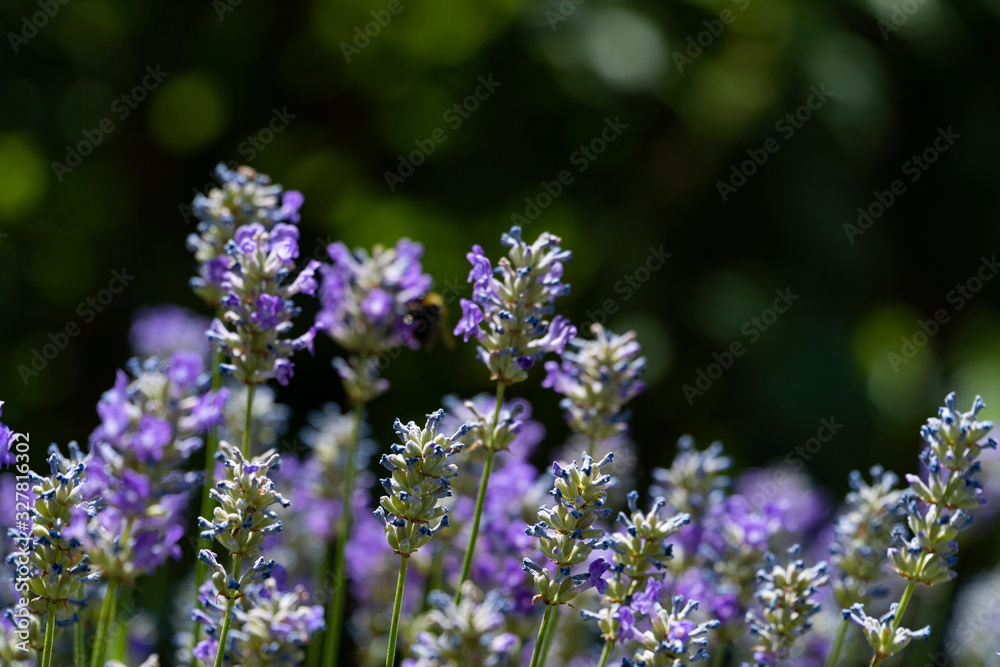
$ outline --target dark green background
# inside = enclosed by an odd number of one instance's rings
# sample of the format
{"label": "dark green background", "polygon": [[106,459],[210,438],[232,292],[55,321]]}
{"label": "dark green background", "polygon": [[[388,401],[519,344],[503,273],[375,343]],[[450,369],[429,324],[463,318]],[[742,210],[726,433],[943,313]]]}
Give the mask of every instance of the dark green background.
{"label": "dark green background", "polygon": [[[254,3],[68,0],[16,53],[10,39],[40,5],[16,0],[0,6],[0,319],[0,397],[8,401],[3,420],[40,443],[84,439],[96,423],[94,406],[128,356],[127,325],[138,306],[170,302],[200,308],[186,284],[193,265],[183,240],[193,229],[180,212],[219,160],[245,162],[240,144],[267,126],[276,107],[296,116],[249,164],[306,195],[301,226],[305,256],[335,238],[363,246],[409,236],[426,244],[425,266],[442,286],[465,278],[467,247],[479,242],[494,259],[512,215],[570,164],[571,154],[597,136],[606,118],[620,117],[629,128],[525,231],[529,238],[550,229],[575,253],[566,273],[574,291],[559,308],[578,323],[611,298],[620,309],[608,321],[613,330],[637,329],[650,359],[649,390],[634,402],[634,431],[645,469],[669,462],[677,435],[689,431],[704,443],[720,437],[742,465],[765,463],[803,445],[831,415],[845,427],[808,465],[817,480],[842,493],[847,471],[881,461],[903,471],[915,469],[919,426],[952,388],[964,407],[980,392],[990,406],[1000,405],[1000,281],[990,282],[960,311],[946,296],[999,249],[996,193],[998,140],[997,3],[985,0],[907,2],[914,14],[885,40],[878,20],[892,21],[893,2],[750,0],[744,11],[736,3],[585,0],[553,28],[549,20],[561,5],[503,0],[401,0],[403,9],[348,64],[340,46],[389,4],[378,0]],[[371,408],[375,434],[386,441],[393,417],[415,418],[438,406],[440,395],[491,390],[470,344],[403,356],[386,371],[395,390]],[[769,306],[775,289],[788,287],[801,298],[691,406],[680,389],[741,335],[741,326]],[[280,393],[301,421],[307,410],[342,395],[329,364],[335,346],[323,340],[314,363],[300,357],[293,385]],[[850,243],[843,227],[895,179],[903,179],[907,190],[870,229]],[[393,193],[383,174],[438,127],[448,139]],[[781,148],[724,203],[716,183],[772,136]],[[71,320],[83,331],[26,386],[16,370]],[[941,307],[951,319],[913,359],[894,372],[887,357]],[[919,180],[911,183],[902,166],[948,126],[961,136]],[[124,266],[134,282],[88,325],[75,310]],[[106,117],[115,127],[77,168],[58,179],[52,167]],[[442,116],[489,74],[502,85],[456,130]],[[538,389],[539,374],[510,393],[535,398],[555,446],[565,437],[555,396]],[[111,106],[157,64],[170,76],[123,120]],[[614,287],[660,245],[674,256],[627,300]],[[774,126],[822,84],[833,96],[788,139]],[[736,17],[681,73],[674,59],[725,8]]]}

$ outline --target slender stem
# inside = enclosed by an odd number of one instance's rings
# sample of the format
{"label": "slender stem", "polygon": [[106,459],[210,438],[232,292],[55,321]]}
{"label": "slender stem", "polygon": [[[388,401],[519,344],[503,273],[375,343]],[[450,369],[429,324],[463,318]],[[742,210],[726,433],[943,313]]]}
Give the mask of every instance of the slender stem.
{"label": "slender stem", "polygon": [[401,561],[398,578],[388,644],[386,662],[386,667],[394,667],[400,615],[408,561],[408,557],[403,557]]}
{"label": "slender stem", "polygon": [[51,667],[55,629],[56,626],[55,619],[56,608],[54,602],[49,602],[47,610],[45,639],[41,667]]}
{"label": "slender stem", "polygon": [[[362,401],[357,401],[353,407],[354,430],[350,441],[343,482],[342,495],[342,512],[339,530],[336,539],[336,547],[334,559],[334,575],[327,613],[327,636],[323,654],[323,666],[334,667],[338,662],[346,599],[346,560],[345,549],[350,536],[353,521],[352,508],[356,462],[364,405]],[[365,364],[366,360],[362,357],[361,364]]]}
{"label": "slender stem", "polygon": [[[205,469],[201,508],[199,516],[211,518],[213,501],[210,496],[210,492],[213,487],[215,463],[215,457],[218,445],[218,435],[217,426],[213,426],[207,435],[205,449]],[[213,345],[211,358],[212,370],[212,390],[217,391],[221,385],[221,377],[220,368],[221,354],[217,345]],[[197,595],[205,581],[207,573],[207,567],[200,559],[196,558],[195,563],[195,597],[197,605]],[[200,624],[196,621],[192,621],[191,646],[192,650],[198,644]],[[197,555],[197,545],[195,549]]]}
{"label": "slender stem", "polygon": [[251,384],[247,386],[247,399],[246,414],[242,452],[245,459],[251,458],[251,446],[252,414],[252,408],[256,385]]}
{"label": "slender stem", "polygon": [[[330,563],[332,559],[334,547],[332,544],[327,544],[321,561],[315,574],[314,590],[323,590],[326,583],[326,575],[330,567]],[[308,645],[306,663],[306,667],[319,667],[323,646],[323,631],[314,634]],[[327,593],[332,595],[332,590]]]}
{"label": "slender stem", "polygon": [[612,651],[613,645],[613,641],[605,641],[603,649],[598,667],[605,667],[606,664]]}
{"label": "slender stem", "polygon": [[[85,667],[85,654],[84,625],[82,615],[74,625],[74,667]],[[79,598],[84,599],[83,587],[82,584],[77,588]]]}
{"label": "slender stem", "polygon": [[549,652],[551,648],[561,616],[561,615],[557,608],[554,616],[552,618],[546,633],[542,646],[542,651],[540,655],[540,664],[545,665]]}
{"label": "slender stem", "polygon": [[539,667],[540,663],[541,651],[544,638],[551,620],[552,605],[546,605],[546,609],[543,616],[533,651],[529,667]]}
{"label": "slender stem", "polygon": [[[903,593],[894,618],[892,621],[891,626],[893,633],[899,628],[903,615],[912,597],[916,584],[915,579],[910,579]],[[884,658],[880,658],[877,653],[873,658],[871,663],[871,667],[875,667],[881,663]]]}
{"label": "slender stem", "polygon": [[456,588],[455,601],[456,606],[461,601],[461,587],[469,575],[474,554],[489,479],[495,454],[493,435],[498,424],[506,385],[501,381],[497,383],[496,400],[493,422],[488,433],[484,434],[484,445],[487,451],[486,458],[480,482],[469,542],[464,557],[460,579]]}
{"label": "slender stem", "polygon": [[725,664],[726,658],[728,651],[728,643],[724,643],[719,646],[717,651],[714,652],[713,667],[721,667]]}
{"label": "slender stem", "polygon": [[235,602],[235,598],[230,598],[227,603],[226,613],[220,635],[216,658],[214,663],[214,667],[222,667],[224,660],[225,652],[225,648],[232,621],[232,612]]}
{"label": "slender stem", "polygon": [[110,579],[107,588],[100,613],[97,632],[93,646],[91,663],[91,667],[104,667],[108,644],[108,634],[115,607],[119,583],[117,579]]}
{"label": "slender stem", "polygon": [[834,645],[829,657],[826,663],[826,667],[833,667],[835,666],[841,652],[844,642],[849,622],[845,618],[840,625]]}

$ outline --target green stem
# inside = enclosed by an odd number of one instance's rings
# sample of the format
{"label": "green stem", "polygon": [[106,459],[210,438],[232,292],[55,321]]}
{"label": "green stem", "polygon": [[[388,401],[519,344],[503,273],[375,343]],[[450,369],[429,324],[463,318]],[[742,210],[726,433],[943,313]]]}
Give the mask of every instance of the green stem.
{"label": "green stem", "polygon": [[[85,651],[84,626],[82,614],[80,618],[74,625],[74,667],[85,667]],[[77,588],[79,598],[84,599],[83,587],[82,584]]]}
{"label": "green stem", "polygon": [[728,651],[728,643],[725,643],[718,647],[718,651],[715,652],[715,656],[713,660],[713,667],[721,667],[725,664],[726,658]]}
{"label": "green stem", "polygon": [[[352,528],[352,503],[357,453],[360,435],[364,403],[358,400],[353,407],[354,431],[350,440],[342,491],[342,512],[339,530],[336,540],[336,548],[334,562],[334,575],[327,613],[327,637],[323,654],[323,664],[329,667],[333,667],[337,664],[340,648],[340,643],[346,599],[346,561],[345,550]],[[362,357],[361,364],[365,364],[366,360]]]}
{"label": "green stem", "polygon": [[542,645],[542,651],[540,655],[540,664],[544,665],[545,664],[555,637],[557,628],[560,621],[561,615],[558,610],[557,610],[552,618]]}
{"label": "green stem", "polygon": [[244,459],[251,459],[251,449],[252,409],[256,385],[251,384],[247,386],[247,399],[246,414],[242,451]]}
{"label": "green stem", "polygon": [[47,610],[45,639],[41,667],[51,667],[53,649],[56,623],[55,624],[55,617],[56,610],[54,602],[49,602]]}
{"label": "green stem", "polygon": [[484,443],[487,453],[478,491],[475,511],[469,540],[464,557],[460,579],[456,588],[455,601],[456,606],[461,601],[461,587],[469,575],[474,554],[489,479],[495,454],[493,435],[499,420],[505,388],[505,384],[501,381],[497,383],[496,402],[493,422],[489,433],[484,434]]}
{"label": "green stem", "polygon": [[226,643],[231,626],[232,618],[232,612],[235,602],[235,598],[230,598],[227,603],[226,613],[219,640],[216,658],[214,663],[214,667],[222,667],[224,660]]}
{"label": "green stem", "polygon": [[[323,645],[323,633],[319,632],[314,634],[308,645],[306,663],[306,667],[319,667]],[[334,548],[332,544],[327,544],[320,564],[315,574],[314,590],[322,590],[325,586],[326,582],[325,578],[330,566],[331,558]]]}
{"label": "green stem", "polygon": [[613,648],[613,642],[609,641],[605,641],[603,649],[598,667],[605,667]]}
{"label": "green stem", "polygon": [[543,616],[533,651],[529,667],[539,667],[540,663],[541,651],[544,638],[551,620],[552,605],[546,605],[546,609]]}
{"label": "green stem", "polygon": [[[916,584],[916,580],[910,579],[898,605],[895,616],[891,624],[891,628],[893,633],[898,629],[901,623],[902,617],[912,597]],[[877,654],[872,658],[871,667],[876,667],[886,658],[880,658]]]}
{"label": "green stem", "polygon": [[401,561],[396,590],[393,613],[390,629],[386,661],[386,667],[394,667],[400,615],[408,561],[408,557],[403,557]]}
{"label": "green stem", "polygon": [[[213,426],[206,439],[205,452],[205,473],[201,505],[200,516],[211,519],[213,502],[209,494],[214,485],[215,457],[218,445],[218,435],[217,426]],[[213,345],[211,360],[212,368],[212,390],[217,391],[221,385],[221,374],[219,369],[221,358],[221,354],[217,345]],[[195,600],[198,605],[197,595],[206,578],[207,572],[207,567],[197,556],[197,542],[195,542]],[[200,625],[197,621],[192,621],[192,632],[190,648],[193,649],[198,644]]]}
{"label": "green stem", "polygon": [[834,667],[838,659],[842,649],[848,627],[848,622],[845,618],[840,624],[834,646],[826,663],[826,667]]}
{"label": "green stem", "polygon": [[117,579],[111,579],[108,584],[104,599],[102,603],[97,632],[93,646],[91,667],[104,667],[108,644],[108,636],[111,620],[115,612],[117,594],[119,583]]}

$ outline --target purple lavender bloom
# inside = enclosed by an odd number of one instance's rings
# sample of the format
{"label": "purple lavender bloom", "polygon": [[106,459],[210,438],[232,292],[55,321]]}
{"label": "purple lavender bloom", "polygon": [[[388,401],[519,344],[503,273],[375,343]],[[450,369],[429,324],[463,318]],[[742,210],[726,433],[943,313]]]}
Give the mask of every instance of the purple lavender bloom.
{"label": "purple lavender bloom", "polygon": [[501,258],[495,270],[481,247],[477,245],[467,255],[472,267],[467,280],[473,284],[473,300],[461,300],[462,317],[453,332],[467,340],[473,335],[479,343],[477,356],[490,369],[493,379],[509,384],[526,379],[528,370],[548,352],[563,353],[565,346],[576,335],[576,329],[561,315],[548,320],[556,297],[569,293],[569,285],[562,282],[563,262],[568,261],[572,254],[559,248],[560,239],[546,232],[541,234],[534,244],[528,245],[521,238],[521,228],[516,226],[502,236],[502,245],[509,248],[508,257]]}
{"label": "purple lavender bloom", "polygon": [[[13,465],[16,461],[16,454],[11,450],[14,438],[11,429],[2,423],[0,423],[0,469]],[[2,407],[5,401],[0,401],[0,416],[2,416]]]}
{"label": "purple lavender bloom", "polygon": [[195,253],[199,275],[191,280],[192,288],[211,306],[218,306],[226,294],[225,275],[234,265],[226,249],[240,227],[259,225],[266,231],[284,221],[294,224],[299,221],[299,209],[304,201],[301,193],[294,191],[283,192],[280,185],[272,184],[269,177],[245,166],[232,170],[221,163],[216,167],[215,173],[220,187],[211,189],[207,195],[197,195],[190,210],[198,220],[197,233],[189,235],[187,241],[189,249]]}
{"label": "purple lavender bloom", "polygon": [[212,426],[221,422],[227,390],[205,391],[208,381],[201,356],[180,350],[164,363],[151,358],[144,365],[135,360],[128,365],[135,378],[131,383],[124,371],[117,371],[115,385],[103,395],[97,409],[102,421],[91,437],[91,449],[95,462],[83,486],[85,497],[106,499],[104,508],[91,523],[89,533],[83,538],[91,543],[95,559],[109,577],[129,580],[154,570],[169,557],[180,557],[178,542],[184,533],[188,495],[199,481],[197,475],[182,473],[183,464],[202,444],[201,436]]}
{"label": "purple lavender bloom", "polygon": [[654,605],[659,603],[662,597],[663,590],[663,586],[662,582],[654,578],[650,578],[647,583],[645,590],[635,593],[633,596],[632,608],[644,615],[651,615]]}
{"label": "purple lavender bloom", "polygon": [[789,534],[787,538],[795,542],[798,537],[810,535],[819,528],[829,514],[830,506],[826,496],[816,488],[805,475],[793,471],[784,466],[775,466],[768,468],[752,468],[741,474],[736,483],[736,492],[744,496],[755,509],[779,521],[783,530]]}
{"label": "purple lavender bloom", "polygon": [[285,284],[294,268],[294,260],[298,255],[298,229],[290,224],[278,223],[269,231],[259,222],[236,229],[232,242],[226,247],[234,263],[222,283],[227,295],[221,300],[225,310],[221,319],[214,320],[207,335],[217,342],[231,363],[221,365],[224,371],[233,373],[244,384],[259,385],[273,378],[283,385],[287,384],[293,373],[293,363],[288,359],[295,351],[306,349],[312,352],[314,328],[297,338],[288,338],[287,333],[298,310],[291,304],[291,298],[300,291],[310,294],[317,284],[310,278],[320,264],[312,259],[303,271],[308,278]]}
{"label": "purple lavender bloom", "polygon": [[361,248],[351,252],[344,243],[333,243],[327,248],[332,263],[321,267],[322,283],[320,291],[321,310],[315,323],[340,345],[353,354],[378,354],[388,347],[403,345],[415,348],[419,345],[413,335],[413,318],[407,314],[431,289],[433,279],[423,271],[420,260],[423,254],[423,245],[404,238],[399,240],[393,249],[376,245],[370,254]]}
{"label": "purple lavender bloom", "polygon": [[[133,320],[129,333],[130,344],[135,354],[141,357],[167,358],[175,352],[183,350],[193,353],[205,359],[210,351],[210,344],[204,333],[210,323],[210,319],[196,315],[193,311],[170,304],[156,307],[143,307],[138,310]],[[218,278],[221,285],[221,273]]]}
{"label": "purple lavender bloom", "polygon": [[611,564],[602,558],[598,558],[590,563],[588,567],[589,579],[589,585],[597,589],[598,594],[603,594],[608,587],[607,581],[603,579],[603,574],[612,568]]}

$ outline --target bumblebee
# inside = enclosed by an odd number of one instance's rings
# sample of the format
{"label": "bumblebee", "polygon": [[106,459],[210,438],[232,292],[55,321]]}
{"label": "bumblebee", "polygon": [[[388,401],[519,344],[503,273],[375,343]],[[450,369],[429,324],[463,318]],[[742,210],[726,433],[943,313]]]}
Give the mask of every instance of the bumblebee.
{"label": "bumblebee", "polygon": [[414,339],[425,349],[432,350],[440,339],[448,350],[453,349],[455,345],[453,335],[447,321],[447,308],[441,295],[435,292],[430,292],[420,301],[410,305],[408,312],[403,319],[404,324],[410,327]]}

